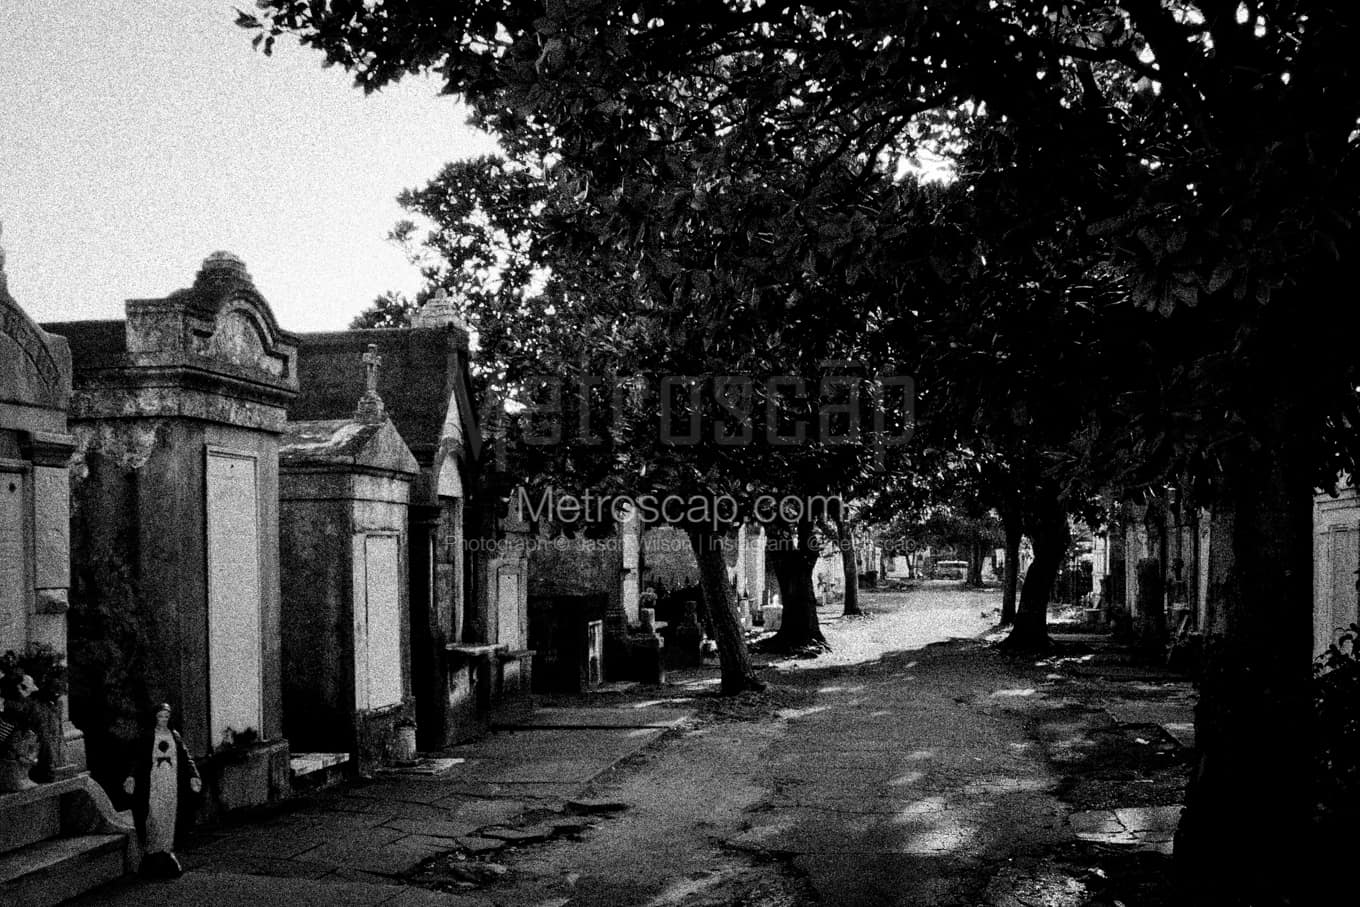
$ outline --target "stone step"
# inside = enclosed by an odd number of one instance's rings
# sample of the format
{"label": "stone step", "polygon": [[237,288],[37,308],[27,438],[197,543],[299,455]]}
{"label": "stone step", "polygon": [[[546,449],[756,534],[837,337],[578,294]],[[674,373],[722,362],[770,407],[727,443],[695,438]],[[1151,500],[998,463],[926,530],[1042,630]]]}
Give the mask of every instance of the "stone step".
{"label": "stone step", "polygon": [[290,753],[290,772],[292,789],[296,792],[312,792],[337,786],[342,783],[348,770],[351,757],[350,753]]}
{"label": "stone step", "polygon": [[0,795],[0,855],[55,836],[61,833],[60,795],[49,794],[50,785],[41,785],[28,791]]}
{"label": "stone step", "polygon": [[115,880],[123,876],[128,838],[118,833],[52,838],[28,845],[0,856],[0,903],[12,907],[50,907]]}
{"label": "stone step", "polygon": [[351,760],[350,753],[295,753],[290,754],[290,769],[292,777],[297,778],[343,765]]}

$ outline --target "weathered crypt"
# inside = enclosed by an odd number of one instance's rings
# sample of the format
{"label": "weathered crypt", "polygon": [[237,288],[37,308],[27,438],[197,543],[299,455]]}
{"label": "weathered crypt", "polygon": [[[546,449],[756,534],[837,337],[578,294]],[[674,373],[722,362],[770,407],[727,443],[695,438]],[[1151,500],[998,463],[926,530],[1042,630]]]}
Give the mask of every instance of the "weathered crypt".
{"label": "weathered crypt", "polygon": [[[67,411],[71,394],[71,356],[65,340],[39,329],[9,295],[5,275],[0,269],[0,653],[11,651],[22,654],[34,644],[48,646],[57,653],[66,653],[69,576],[69,487],[66,464],[75,444],[67,429]],[[85,761],[82,736],[65,714],[52,769],[59,774],[83,770]]]}
{"label": "weathered crypt", "polygon": [[380,358],[371,350],[362,357],[371,380],[351,418],[288,423],[280,458],[284,725],[292,751],[354,754],[359,773],[366,775],[386,761],[411,758],[400,748],[400,726],[415,719],[412,696],[408,596],[408,508],[412,481],[420,468],[385,412],[375,387]]}
{"label": "weathered crypt", "polygon": [[70,416],[77,443],[72,467],[73,549],[83,609],[82,628],[109,653],[105,689],[80,689],[87,701],[75,703],[107,732],[92,760],[107,778],[121,777],[119,744],[136,733],[136,721],[154,702],[169,702],[180,719],[185,743],[204,763],[207,814],[275,800],[288,794],[288,744],[283,738],[280,629],[278,449],[287,406],[297,389],[296,339],[282,330],[239,259],[221,251],[206,258],[191,287],[162,299],[128,300],[126,321],[68,323],[48,326],[69,341],[75,364],[75,387]]}
{"label": "weathered crypt", "polygon": [[412,682],[421,750],[433,750],[478,734],[486,727],[494,703],[527,694],[532,653],[527,652],[526,558],[519,527],[503,518],[503,506],[494,493],[470,487],[480,444],[468,370],[468,337],[445,300],[435,299],[420,310],[412,328],[361,330],[301,335],[299,352],[300,394],[289,410],[292,420],[329,420],[348,416],[365,390],[363,373],[354,367],[370,345],[383,362],[375,386],[387,413],[420,467],[411,492],[407,541]]}
{"label": "weathered crypt", "polygon": [[[67,461],[75,445],[66,425],[71,392],[71,358],[66,341],[37,327],[10,296],[0,248],[0,653],[14,651],[22,671],[31,665],[29,656],[44,653],[64,659],[67,652],[69,501]],[[4,701],[4,729],[0,736],[0,762],[5,763],[0,781],[0,902],[44,906],[81,893],[131,871],[137,856],[132,826],[116,817],[108,797],[84,770],[86,757],[83,737],[68,718],[67,699],[51,687],[34,692],[26,702]],[[18,677],[6,676],[5,695],[7,701]],[[39,688],[52,684],[53,676],[36,677]]]}

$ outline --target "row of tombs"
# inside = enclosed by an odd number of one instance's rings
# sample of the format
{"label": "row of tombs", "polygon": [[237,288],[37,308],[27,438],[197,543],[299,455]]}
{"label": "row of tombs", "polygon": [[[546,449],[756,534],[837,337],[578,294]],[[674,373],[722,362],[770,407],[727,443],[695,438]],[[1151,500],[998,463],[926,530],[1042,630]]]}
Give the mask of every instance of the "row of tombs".
{"label": "row of tombs", "polygon": [[204,772],[199,821],[289,797],[299,772],[338,761],[361,774],[469,739],[485,731],[494,709],[522,709],[545,680],[571,691],[602,679],[603,624],[616,623],[617,676],[658,679],[660,637],[639,629],[637,571],[619,567],[628,552],[614,548],[601,569],[610,580],[590,594],[532,594],[527,526],[506,504],[507,484],[479,466],[480,441],[470,385],[467,335],[446,297],[430,301],[406,328],[295,335],[282,330],[238,257],[214,252],[188,287],[161,299],[129,300],[124,320],[36,325],[11,297],[0,257],[0,645],[4,710],[0,720],[0,877],[15,853],[50,870],[57,853],[83,861],[83,873],[48,873],[45,902],[54,902],[130,868],[135,849],[122,792],[136,742],[159,703],[168,703],[184,743]]}

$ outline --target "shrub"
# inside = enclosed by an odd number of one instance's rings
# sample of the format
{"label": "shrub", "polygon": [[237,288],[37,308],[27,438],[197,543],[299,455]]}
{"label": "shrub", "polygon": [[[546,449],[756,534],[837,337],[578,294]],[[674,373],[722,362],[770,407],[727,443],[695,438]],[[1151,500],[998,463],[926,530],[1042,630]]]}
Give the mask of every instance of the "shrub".
{"label": "shrub", "polygon": [[20,655],[12,650],[7,651],[0,658],[0,670],[5,674],[27,674],[32,678],[38,689],[31,698],[54,707],[67,692],[67,671],[64,657],[51,646],[40,642],[30,642]]}
{"label": "shrub", "polygon": [[1321,817],[1325,822],[1360,819],[1360,654],[1357,650],[1357,642],[1360,638],[1360,624],[1351,624],[1314,663],[1314,698],[1319,742],[1316,765],[1316,789]]}

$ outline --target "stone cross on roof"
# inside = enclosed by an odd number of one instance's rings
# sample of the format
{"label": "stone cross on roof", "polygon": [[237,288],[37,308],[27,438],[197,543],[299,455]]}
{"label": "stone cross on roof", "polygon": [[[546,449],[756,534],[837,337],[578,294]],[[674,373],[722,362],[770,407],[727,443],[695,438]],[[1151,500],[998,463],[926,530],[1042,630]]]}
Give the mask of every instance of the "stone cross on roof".
{"label": "stone cross on roof", "polygon": [[361,358],[366,370],[366,395],[377,395],[377,373],[382,363],[382,358],[377,352],[377,344],[369,344],[366,351]]}
{"label": "stone cross on roof", "polygon": [[355,415],[356,421],[367,423],[379,422],[386,418],[384,405],[377,391],[378,371],[382,363],[382,358],[377,352],[377,344],[370,343],[361,358],[365,368],[365,391],[358,404]]}

